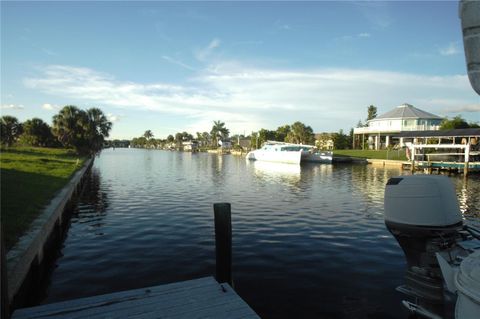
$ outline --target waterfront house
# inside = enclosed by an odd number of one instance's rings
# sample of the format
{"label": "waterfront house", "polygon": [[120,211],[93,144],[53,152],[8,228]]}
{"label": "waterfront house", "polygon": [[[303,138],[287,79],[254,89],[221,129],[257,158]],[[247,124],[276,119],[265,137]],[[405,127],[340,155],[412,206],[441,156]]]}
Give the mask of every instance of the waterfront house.
{"label": "waterfront house", "polygon": [[227,139],[220,139],[218,142],[218,143],[222,149],[228,149],[232,148],[232,144],[231,140]]}
{"label": "waterfront house", "polygon": [[377,150],[394,145],[400,147],[404,146],[403,138],[399,138],[398,142],[392,143],[391,137],[405,131],[425,131],[438,130],[443,119],[442,117],[433,114],[419,109],[409,104],[405,103],[388,112],[380,115],[375,118],[367,121],[367,127],[354,128],[354,135],[353,148],[364,148],[366,143],[368,148]]}
{"label": "waterfront house", "polygon": [[194,152],[198,151],[199,146],[197,141],[195,140],[189,140],[191,141],[186,141],[182,142],[183,150],[186,151]]}
{"label": "waterfront house", "polygon": [[318,149],[323,150],[333,150],[334,146],[333,133],[316,133],[315,136],[315,145]]}

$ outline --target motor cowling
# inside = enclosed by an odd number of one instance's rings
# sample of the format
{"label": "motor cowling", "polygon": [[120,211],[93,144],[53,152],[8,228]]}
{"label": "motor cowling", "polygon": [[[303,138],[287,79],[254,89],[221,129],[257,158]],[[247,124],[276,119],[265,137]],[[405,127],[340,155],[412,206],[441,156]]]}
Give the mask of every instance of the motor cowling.
{"label": "motor cowling", "polygon": [[385,213],[385,222],[395,224],[399,226],[423,228],[445,228],[454,227],[458,224],[462,224],[462,218],[459,207],[454,188],[448,177],[444,176],[420,175],[413,175],[390,178],[386,185],[384,201]]}
{"label": "motor cowling", "polygon": [[407,270],[405,276],[405,284],[396,289],[416,299],[421,306],[436,314],[444,312],[443,306],[444,300],[443,278],[435,253],[446,250],[455,246],[461,236],[459,234],[463,226],[462,216],[459,207],[454,188],[449,178],[445,176],[423,175],[391,177],[386,186],[384,198],[385,220],[387,228],[397,240],[404,252],[407,262]]}

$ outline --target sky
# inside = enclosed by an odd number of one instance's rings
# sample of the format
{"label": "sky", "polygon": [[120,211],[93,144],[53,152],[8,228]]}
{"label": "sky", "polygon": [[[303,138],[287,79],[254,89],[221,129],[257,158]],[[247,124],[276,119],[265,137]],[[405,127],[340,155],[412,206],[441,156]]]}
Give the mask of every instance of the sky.
{"label": "sky", "polygon": [[158,2],[72,2],[11,2],[1,1],[1,115],[12,115],[23,121],[37,116],[49,123],[60,108],[66,105],[75,105],[83,109],[99,106],[113,123],[111,138],[134,138],[149,130],[158,138],[184,131],[191,133],[210,131],[214,120],[224,121],[231,134],[249,134],[262,128],[274,130],[279,126],[300,121],[312,127],[315,132],[347,131],[367,116],[367,107],[372,104],[376,106],[380,115],[405,102],[437,115],[451,117],[459,115],[471,122],[480,122],[480,99],[468,82],[457,1],[413,2],[400,1],[318,2],[232,2]]}

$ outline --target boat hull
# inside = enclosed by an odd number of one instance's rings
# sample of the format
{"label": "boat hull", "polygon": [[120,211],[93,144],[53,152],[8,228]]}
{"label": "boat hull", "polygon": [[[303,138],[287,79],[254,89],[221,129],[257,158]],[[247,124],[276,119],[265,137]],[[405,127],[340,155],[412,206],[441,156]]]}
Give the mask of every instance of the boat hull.
{"label": "boat hull", "polygon": [[250,160],[254,160],[272,162],[284,163],[295,164],[300,164],[302,157],[302,151],[275,152],[269,151],[260,150],[256,150],[248,153],[246,158]]}
{"label": "boat hull", "polygon": [[313,153],[305,152],[302,154],[302,158],[301,161],[304,162],[325,163],[331,163],[333,159],[333,153],[331,152],[319,152]]}

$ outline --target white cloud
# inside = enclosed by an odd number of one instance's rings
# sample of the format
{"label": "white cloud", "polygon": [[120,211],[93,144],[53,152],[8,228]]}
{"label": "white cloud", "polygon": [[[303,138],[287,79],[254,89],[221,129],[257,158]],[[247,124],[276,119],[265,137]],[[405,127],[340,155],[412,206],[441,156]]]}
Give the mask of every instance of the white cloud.
{"label": "white cloud", "polygon": [[205,47],[195,51],[194,54],[196,58],[200,61],[204,61],[211,56],[214,50],[220,46],[221,42],[218,38],[215,38]]}
{"label": "white cloud", "polygon": [[24,108],[24,106],[20,104],[19,105],[13,104],[2,104],[0,108],[3,110],[23,110]]}
{"label": "white cloud", "polygon": [[390,5],[388,1],[384,2],[376,1],[357,1],[355,2],[351,2],[351,4],[357,7],[359,11],[364,17],[373,27],[382,29],[387,28],[394,22],[391,12]]}
{"label": "white cloud", "polygon": [[296,70],[247,67],[237,62],[226,62],[214,65],[186,81],[187,85],[175,85],[167,83],[143,83],[119,81],[112,76],[86,68],[54,65],[43,68],[36,77],[24,79],[25,85],[40,92],[82,101],[86,104],[94,104],[120,109],[153,111],[178,116],[188,122],[188,129],[194,132],[208,130],[213,120],[223,120],[232,132],[248,132],[262,128],[272,128],[299,120],[311,126],[316,131],[334,131],[352,126],[365,116],[367,106],[374,103],[379,109],[379,113],[385,112],[405,101],[435,114],[448,107],[478,103],[478,98],[471,89],[466,75],[433,76],[385,71],[350,69],[320,69]]}
{"label": "white cloud", "polygon": [[195,70],[195,68],[189,65],[184,63],[181,61],[168,56],[162,56],[162,60],[163,59],[168,62],[178,65],[186,69],[193,70]]}
{"label": "white cloud", "polygon": [[366,38],[371,37],[371,34],[366,32],[362,32],[364,33],[360,33],[359,32],[358,37],[362,38]]}
{"label": "white cloud", "polygon": [[59,54],[55,51],[50,49],[44,48],[40,49],[43,50],[41,51],[47,55],[52,56],[58,56]]}
{"label": "white cloud", "polygon": [[449,56],[458,54],[461,52],[459,48],[458,49],[458,45],[456,42],[452,42],[447,46],[439,49],[439,53],[444,56]]}
{"label": "white cloud", "polygon": [[455,106],[449,107],[444,109],[444,112],[449,113],[453,113],[470,112],[474,112],[474,113],[478,112],[478,120],[480,120],[480,104],[469,104],[465,105]]}
{"label": "white cloud", "polygon": [[113,123],[118,122],[120,120],[120,116],[112,114],[113,113],[107,113],[107,116],[106,114],[108,121],[109,121]]}
{"label": "white cloud", "polygon": [[58,110],[61,108],[57,105],[52,104],[48,103],[46,103],[42,105],[42,108],[46,110],[52,111],[54,110]]}

